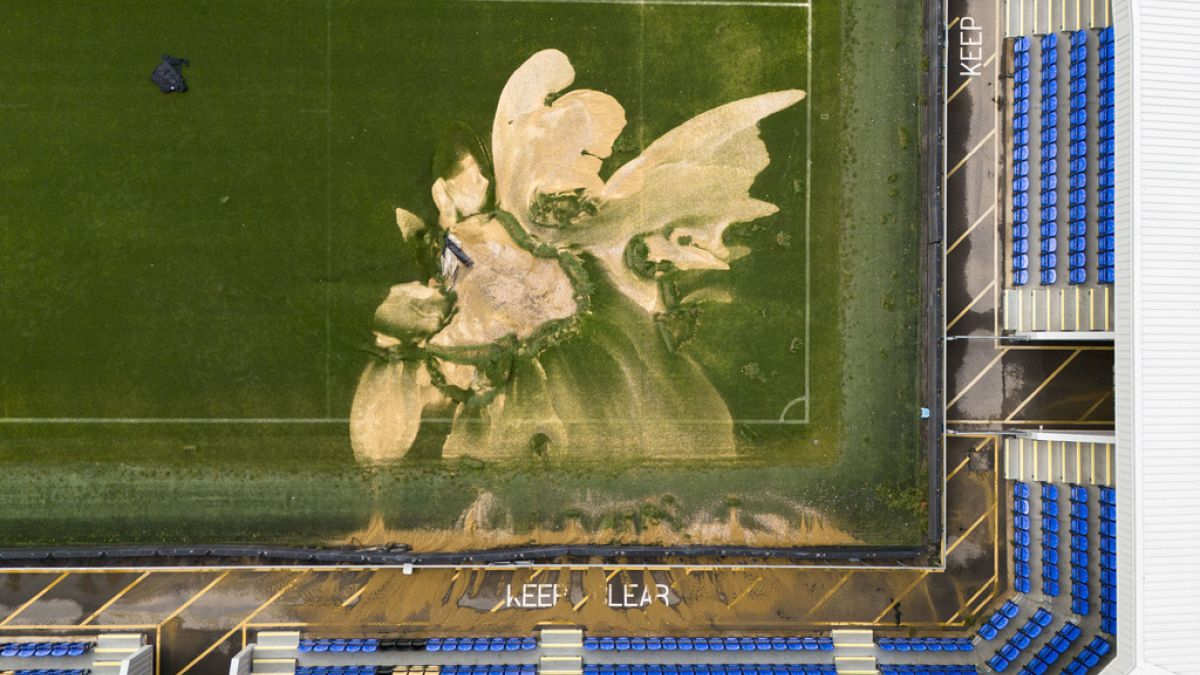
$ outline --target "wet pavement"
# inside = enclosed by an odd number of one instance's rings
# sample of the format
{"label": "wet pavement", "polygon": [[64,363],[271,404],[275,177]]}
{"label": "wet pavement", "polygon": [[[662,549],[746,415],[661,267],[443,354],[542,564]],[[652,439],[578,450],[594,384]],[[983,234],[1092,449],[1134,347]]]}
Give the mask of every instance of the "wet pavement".
{"label": "wet pavement", "polygon": [[1007,3],[995,0],[953,0],[947,5],[945,150],[947,171],[944,186],[946,222],[946,378],[947,426],[952,432],[1000,431],[1005,428],[1036,426],[1097,429],[1112,427],[1112,344],[1032,345],[996,338],[1000,333],[1001,294],[1006,284],[1001,232],[1006,214],[1002,191],[1008,181],[1002,170],[1007,160],[1001,107],[1006,69],[1003,16]]}
{"label": "wet pavement", "polygon": [[[1112,345],[1030,345],[997,340],[999,299],[1004,283],[1000,252],[1002,131],[997,99],[1002,68],[1003,0],[949,0],[946,9],[945,213],[946,391],[948,436],[945,440],[946,526],[943,566],[926,569],[772,569],[650,568],[639,564],[569,568],[377,570],[272,570],[236,569],[45,571],[0,574],[0,636],[54,632],[138,631],[156,643],[159,673],[225,673],[231,656],[260,629],[296,629],[317,635],[398,634],[418,636],[527,635],[544,623],[576,623],[597,634],[771,634],[859,626],[906,635],[910,629],[966,634],[975,617],[989,611],[1007,595],[1007,520],[998,471],[999,431],[1011,427],[1112,428]],[[549,607],[536,607],[538,591],[558,585]]]}

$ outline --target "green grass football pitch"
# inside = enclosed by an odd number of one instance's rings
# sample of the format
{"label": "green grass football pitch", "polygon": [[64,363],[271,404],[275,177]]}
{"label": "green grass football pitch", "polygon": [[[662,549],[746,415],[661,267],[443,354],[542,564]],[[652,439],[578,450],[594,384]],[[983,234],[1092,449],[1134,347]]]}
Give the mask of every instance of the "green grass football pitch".
{"label": "green grass football pitch", "polygon": [[[836,527],[868,545],[915,545],[924,540],[924,475],[919,426],[919,97],[923,60],[920,2],[855,1],[844,4],[523,2],[201,2],[182,5],[36,3],[0,9],[0,133],[7,160],[0,164],[0,459],[0,541],[11,545],[123,542],[227,542],[319,543],[341,539],[378,515],[394,530],[453,530],[480,493],[494,494],[501,505],[493,526],[517,532],[562,531],[571,521],[603,542],[696,521],[779,516],[805,544],[804,518],[824,513]],[[430,157],[445,124],[462,120],[486,136],[504,80],[533,52],[562,49],[576,66],[575,86],[603,89],[624,104],[629,122],[605,168],[611,172],[673,126],[722,103],[776,89],[804,88],[809,98],[761,125],[773,160],[756,184],[756,195],[780,205],[776,216],[732,228],[726,239],[749,248],[724,280],[736,302],[700,309],[685,351],[703,367],[735,418],[738,456],[711,462],[659,462],[630,457],[598,461],[442,462],[428,443],[396,466],[364,468],[352,456],[345,421],[368,352],[370,316],[391,285],[430,273],[396,230],[393,210],[400,205],[433,222]],[[163,52],[190,59],[187,94],[162,95],[148,78]]]}

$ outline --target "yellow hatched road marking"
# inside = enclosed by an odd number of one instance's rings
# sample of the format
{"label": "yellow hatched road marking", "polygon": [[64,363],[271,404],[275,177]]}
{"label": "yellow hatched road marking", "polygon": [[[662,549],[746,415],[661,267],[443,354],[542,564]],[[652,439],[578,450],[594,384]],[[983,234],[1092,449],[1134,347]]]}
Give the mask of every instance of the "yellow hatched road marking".
{"label": "yellow hatched road marking", "polygon": [[344,600],[341,604],[342,607],[347,607],[355,602],[355,601],[362,596],[366,588],[367,583],[363,583],[365,584]]}
{"label": "yellow hatched road marking", "polygon": [[116,594],[80,623],[79,625],[83,626],[90,623],[132,589],[151,574],[151,571],[146,571],[125,587]]}
{"label": "yellow hatched road marking", "polygon": [[811,616],[816,612],[846,583],[855,571],[851,570],[844,573],[837,583],[830,588],[809,610],[806,614],[805,619]]}
{"label": "yellow hatched road marking", "polygon": [[996,134],[996,130],[994,127],[989,133],[956,164],[951,170],[947,172],[946,177],[948,178],[958,171],[981,147]]}
{"label": "yellow hatched road marking", "polygon": [[895,607],[908,595],[929,575],[930,571],[922,571],[914,581],[891,602],[871,623],[877,624]]}
{"label": "yellow hatched road marking", "polygon": [[953,318],[946,327],[947,332],[972,309],[977,302],[990,292],[997,282],[994,278],[981,292],[972,299],[968,305]]}
{"label": "yellow hatched road marking", "polygon": [[231,570],[227,570],[221,574],[208,584],[160,622],[160,625],[167,623],[176,617],[207,593],[230,574]]}
{"label": "yellow hatched road marking", "polygon": [[15,618],[37,601],[67,577],[71,572],[63,572],[35,595],[16,609],[2,621],[0,621],[0,626],[6,626]]}
{"label": "yellow hatched road marking", "polygon": [[1005,421],[1012,421],[1021,410],[1048,385],[1072,362],[1083,352],[1077,349],[1066,359],[1031,393],[1005,418]]}
{"label": "yellow hatched road marking", "polygon": [[947,620],[947,623],[951,623],[958,619],[964,611],[968,609],[973,602],[978,598],[997,580],[997,576],[993,575],[990,579],[983,584],[973,595],[964,602],[959,610]]}
{"label": "yellow hatched road marking", "polygon": [[986,519],[992,515],[991,511],[993,507],[990,504],[988,507],[974,523],[951,545],[947,549],[945,555],[948,557],[953,550],[970,536],[976,528],[983,523]]}
{"label": "yellow hatched road marking", "polygon": [[1078,419],[1080,421],[1084,420],[1092,414],[1103,403],[1114,393],[1110,390],[1105,392],[1103,396],[1090,406]]}
{"label": "yellow hatched road marking", "polygon": [[230,637],[239,631],[254,618],[272,604],[279,598],[294,587],[310,573],[301,571],[288,583],[252,612],[248,616],[219,638],[190,662],[178,671],[175,675],[182,675],[187,672],[221,645]]}
{"label": "yellow hatched road marking", "polygon": [[946,476],[946,482],[948,482],[964,468],[968,464],[970,460],[970,456],[968,455],[957,465],[953,471]]}
{"label": "yellow hatched road marking", "polygon": [[727,604],[727,608],[731,608],[745,597],[762,581],[762,577],[760,576],[754,579],[749,586],[740,593]]}
{"label": "yellow hatched road marking", "polygon": [[995,211],[995,204],[992,204],[976,221],[953,242],[947,249],[947,254],[952,251],[978,226],[990,215]]}
{"label": "yellow hatched road marking", "polygon": [[1009,348],[1005,347],[981,370],[979,374],[969,382],[964,387],[947,405],[947,409],[952,408],[982,377],[997,363],[1001,360]]}

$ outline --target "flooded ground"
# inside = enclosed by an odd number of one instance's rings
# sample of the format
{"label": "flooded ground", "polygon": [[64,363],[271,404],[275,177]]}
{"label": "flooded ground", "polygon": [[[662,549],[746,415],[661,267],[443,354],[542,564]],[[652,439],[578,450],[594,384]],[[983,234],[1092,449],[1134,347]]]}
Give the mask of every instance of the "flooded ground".
{"label": "flooded ground", "polygon": [[[245,542],[323,544],[358,540],[450,549],[580,541],[593,543],[918,546],[926,540],[926,468],[920,449],[918,116],[922,53],[919,8],[863,0],[840,7],[529,2],[408,3],[385,10],[354,4],[243,3],[235,16],[203,6],[6,7],[6,26],[62,25],[60,31],[24,30],[1,49],[15,67],[0,75],[8,100],[0,115],[13,160],[0,169],[10,197],[0,211],[0,308],[10,329],[0,333],[0,457],[0,537],[7,545]],[[517,172],[529,142],[512,142],[496,115],[526,115],[500,95],[530,58],[558,53],[574,75],[554,72],[544,97],[530,97],[529,110],[599,111],[542,154],[555,156],[584,127],[595,134],[564,167]],[[377,309],[396,286],[430,284],[462,296],[456,313],[414,327],[444,331],[426,342],[380,341]],[[420,401],[420,425],[401,421],[406,404],[377,406],[372,426],[401,452],[354,452],[351,405],[370,363],[399,375],[367,389],[387,401]],[[542,326],[497,339],[496,326],[538,308],[495,284],[507,279],[529,284],[567,274],[573,302],[557,297]],[[438,259],[448,228],[483,263],[451,287]],[[187,93],[163,95],[147,79],[164,51],[186,59]],[[486,275],[514,262],[563,267],[556,275]],[[488,210],[489,237],[471,236],[466,205]],[[540,177],[528,204],[513,196],[517,174]],[[888,48],[883,60],[858,38],[866,29]],[[448,336],[482,336],[495,341],[464,348]],[[385,325],[404,324],[406,308],[393,306]],[[479,181],[455,172],[470,155]],[[596,234],[606,227],[623,233],[614,244]],[[516,258],[488,257],[501,241]]]}

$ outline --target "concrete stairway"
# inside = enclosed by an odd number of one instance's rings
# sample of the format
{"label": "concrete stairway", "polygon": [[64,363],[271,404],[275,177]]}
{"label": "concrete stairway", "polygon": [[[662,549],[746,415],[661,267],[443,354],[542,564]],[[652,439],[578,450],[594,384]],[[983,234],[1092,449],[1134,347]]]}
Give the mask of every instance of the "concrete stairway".
{"label": "concrete stairway", "polygon": [[256,634],[256,642],[252,658],[251,673],[274,674],[290,674],[295,672],[300,636],[299,631],[263,631]]}
{"label": "concrete stairway", "polygon": [[93,675],[120,675],[122,661],[136,652],[145,645],[145,636],[141,634],[103,634],[97,637],[96,645],[93,650],[94,660],[91,669]]}
{"label": "concrete stairway", "polygon": [[872,630],[859,630],[843,629],[831,631],[834,643],[834,659],[839,675],[873,675],[878,674],[875,657],[876,648]]}
{"label": "concrete stairway", "polygon": [[582,675],[583,667],[582,662],[583,630],[576,628],[543,628],[540,632],[539,646],[541,654],[539,662],[539,675]]}
{"label": "concrete stairway", "polygon": [[1017,437],[1006,437],[1004,443],[1004,470],[1006,479],[1033,482],[1040,481],[1111,486],[1113,482],[1115,449],[1113,443],[1060,440],[1053,440]]}

